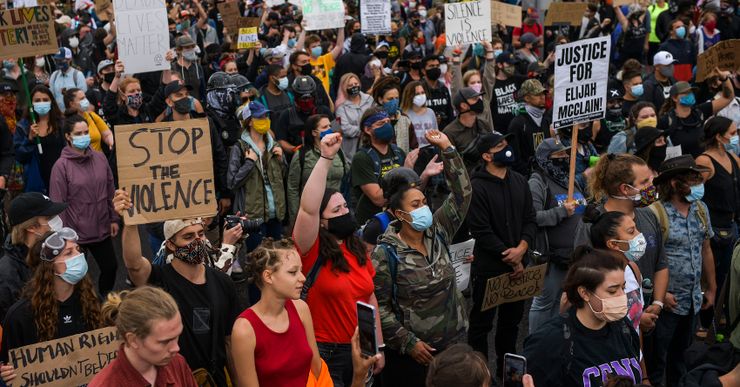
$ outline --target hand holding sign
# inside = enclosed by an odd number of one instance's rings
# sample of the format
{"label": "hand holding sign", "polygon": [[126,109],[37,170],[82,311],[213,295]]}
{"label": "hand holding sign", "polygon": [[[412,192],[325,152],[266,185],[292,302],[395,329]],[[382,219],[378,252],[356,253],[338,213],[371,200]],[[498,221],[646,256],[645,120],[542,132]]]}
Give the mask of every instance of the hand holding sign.
{"label": "hand holding sign", "polygon": [[0,378],[2,378],[3,382],[7,384],[8,384],[16,378],[15,368],[11,365],[7,365],[3,364],[0,368]]}

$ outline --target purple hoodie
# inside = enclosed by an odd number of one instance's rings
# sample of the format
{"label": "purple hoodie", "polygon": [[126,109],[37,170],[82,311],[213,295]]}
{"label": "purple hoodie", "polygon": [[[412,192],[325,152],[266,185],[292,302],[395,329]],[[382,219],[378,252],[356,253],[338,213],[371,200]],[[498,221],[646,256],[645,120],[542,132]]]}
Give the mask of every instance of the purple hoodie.
{"label": "purple hoodie", "polygon": [[112,223],[118,222],[120,216],[113,210],[112,201],[115,190],[113,176],[106,158],[102,152],[93,151],[90,147],[82,154],[66,145],[52,170],[49,193],[53,201],[68,203],[69,207],[60,214],[65,226],[73,229],[78,233],[81,244],[98,242],[110,237]]}

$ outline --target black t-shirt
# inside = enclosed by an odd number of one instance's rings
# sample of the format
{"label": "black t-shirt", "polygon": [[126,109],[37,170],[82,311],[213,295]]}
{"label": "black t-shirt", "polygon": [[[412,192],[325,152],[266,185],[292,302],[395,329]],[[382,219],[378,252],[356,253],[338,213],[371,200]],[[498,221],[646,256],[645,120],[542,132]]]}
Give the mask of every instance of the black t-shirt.
{"label": "black t-shirt", "polygon": [[[636,383],[641,383],[642,373],[640,366],[640,352],[639,337],[626,318],[614,323],[609,323],[601,329],[594,331],[583,326],[577,318],[575,308],[566,315],[552,319],[527,338],[524,343],[524,355],[527,359],[528,371],[532,376],[537,387],[592,387],[604,385],[608,374],[616,374],[630,377]],[[569,348],[572,343],[572,356]]]}
{"label": "black t-shirt", "polygon": [[[236,298],[236,293],[233,283],[225,274],[206,266],[206,283],[198,285],[191,282],[179,274],[169,263],[168,265],[152,265],[152,270],[147,282],[152,285],[159,286],[169,293],[178,304],[184,329],[179,338],[180,353],[187,361],[191,369],[205,368],[211,373],[218,385],[226,385],[226,380],[223,370],[226,364],[225,337],[231,335],[232,326],[239,313]],[[212,343],[215,337],[216,343]]]}
{"label": "black t-shirt", "polygon": [[[30,299],[21,299],[10,308],[3,323],[2,347],[0,351],[0,362],[8,362],[8,350],[40,342],[34,318]],[[55,339],[87,332],[96,327],[88,327],[84,319],[82,307],[78,291],[75,291],[67,300],[58,303],[59,306]]]}
{"label": "black t-shirt", "polygon": [[513,111],[517,105],[515,98],[515,93],[521,86],[526,78],[516,75],[514,75],[505,80],[496,80],[494,87],[492,89],[490,99],[490,107],[494,123],[494,129],[500,132],[506,130],[514,116]]}
{"label": "black t-shirt", "polygon": [[676,115],[675,110],[671,110],[668,114],[661,115],[658,122],[658,128],[666,131],[673,145],[681,145],[682,154],[690,154],[695,158],[703,152],[705,148],[701,145],[704,135],[703,129],[705,120],[709,118],[713,113],[712,101],[710,101],[696,105],[692,108],[691,112],[686,118],[681,118]]}

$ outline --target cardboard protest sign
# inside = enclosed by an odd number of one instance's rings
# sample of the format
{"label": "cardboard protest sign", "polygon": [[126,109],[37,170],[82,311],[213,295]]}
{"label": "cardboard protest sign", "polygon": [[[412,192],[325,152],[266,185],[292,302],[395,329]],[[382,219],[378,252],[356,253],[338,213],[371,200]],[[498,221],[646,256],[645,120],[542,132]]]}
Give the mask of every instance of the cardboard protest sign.
{"label": "cardboard protest sign", "polygon": [[468,288],[470,277],[471,264],[464,262],[466,258],[472,255],[475,242],[474,238],[469,240],[449,246],[452,263],[456,273],[457,288],[461,291]]}
{"label": "cardboard protest sign", "polygon": [[491,0],[491,21],[506,26],[521,27],[522,23],[522,7],[517,5],[513,5],[497,0]]}
{"label": "cardboard protest sign", "polygon": [[169,49],[170,39],[168,26],[166,6],[164,0],[115,0],[114,5],[116,24],[116,36],[118,56],[124,63],[126,73],[131,74],[165,70],[170,68],[170,64],[165,58],[166,53]]}
{"label": "cardboard protest sign", "polygon": [[522,275],[516,279],[511,279],[508,273],[492,278],[488,279],[484,299],[482,304],[481,311],[484,311],[505,303],[519,301],[528,299],[538,295],[542,292],[547,268],[547,264],[543,264],[525,269]]}
{"label": "cardboard protest sign", "polygon": [[98,373],[117,356],[117,351],[120,345],[117,329],[112,326],[75,335],[30,345],[14,349],[9,351],[9,360],[15,369],[16,379],[8,386],[33,386],[54,387],[85,386]]}
{"label": "cardboard protest sign", "polygon": [[360,0],[360,11],[362,31],[363,34],[373,35],[378,34],[387,34],[391,32],[391,4],[390,0]]}
{"label": "cardboard protest sign", "polygon": [[576,26],[581,26],[581,21],[587,8],[588,3],[584,2],[573,3],[553,2],[550,5],[547,11],[544,26],[551,26],[557,24],[568,24]]}
{"label": "cardboard protest sign", "polygon": [[489,2],[481,0],[461,3],[451,3],[445,4],[445,24],[446,46],[452,46],[461,45],[491,40],[491,7]]}
{"label": "cardboard protest sign", "polygon": [[133,207],[124,215],[126,224],[141,224],[180,218],[189,218],[214,216],[217,209],[209,124],[207,119],[117,126],[115,131],[119,180],[119,186],[130,194]]}
{"label": "cardboard protest sign", "polygon": [[322,30],[326,29],[343,28],[345,21],[344,6],[342,0],[303,0],[303,16],[306,23],[306,31]]}
{"label": "cardboard protest sign", "polygon": [[28,57],[56,53],[58,49],[53,13],[49,5],[29,8],[22,8],[10,10],[0,11],[0,59]]}
{"label": "cardboard protest sign", "polygon": [[609,36],[583,40],[557,46],[555,56],[555,88],[553,110],[553,124],[556,129],[576,123],[589,121],[603,118],[606,110],[607,86],[608,81],[610,49],[611,42]]}
{"label": "cardboard protest sign", "polygon": [[95,3],[95,14],[103,21],[108,21],[108,13],[113,11],[112,6],[111,0],[97,0]]}
{"label": "cardboard protest sign", "polygon": [[226,2],[217,4],[218,10],[221,16],[224,27],[228,29],[229,33],[233,34],[237,32],[238,26],[238,21],[240,16],[239,7],[238,3],[234,2]]}
{"label": "cardboard protest sign", "polygon": [[721,70],[735,72],[740,66],[740,39],[733,39],[720,41],[698,56],[696,75],[696,82],[701,82],[710,77],[717,67]]}
{"label": "cardboard protest sign", "polygon": [[260,21],[259,18],[253,18],[241,17],[238,21],[239,30],[238,28],[237,47],[239,49],[247,49],[256,48],[258,41],[258,29]]}

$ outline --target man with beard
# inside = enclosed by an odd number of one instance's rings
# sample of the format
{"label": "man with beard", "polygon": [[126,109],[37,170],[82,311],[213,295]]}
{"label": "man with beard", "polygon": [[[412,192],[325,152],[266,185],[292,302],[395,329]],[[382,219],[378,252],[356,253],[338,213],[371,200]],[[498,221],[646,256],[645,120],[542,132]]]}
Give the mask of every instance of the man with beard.
{"label": "man with beard", "polygon": [[422,62],[424,77],[428,92],[428,96],[426,106],[433,110],[437,118],[437,123],[440,128],[447,126],[452,120],[454,116],[449,90],[444,83],[439,81],[441,75],[440,62],[439,57],[435,55],[425,57]]}
{"label": "man with beard", "polygon": [[548,136],[551,117],[545,116],[545,89],[538,80],[528,79],[522,85],[518,93],[518,97],[524,101],[524,111],[520,113],[510,122],[506,132],[511,135],[510,142],[516,155],[516,159],[511,166],[513,170],[527,177],[530,175],[530,162],[535,153],[536,147]]}
{"label": "man with beard", "polygon": [[273,125],[276,139],[290,158],[303,143],[302,135],[305,125],[305,121],[311,116],[315,114],[323,114],[328,116],[333,120],[333,115],[327,106],[317,104],[315,96],[317,85],[311,76],[302,75],[295,78],[292,85],[295,100],[295,104],[288,109],[280,112],[276,125]]}
{"label": "man with beard", "polygon": [[[179,338],[180,352],[187,361],[192,370],[204,369],[212,376],[217,385],[226,385],[227,377],[223,369],[228,365],[230,375],[235,375],[230,354],[231,330],[238,313],[235,288],[229,277],[220,271],[204,264],[217,252],[207,244],[202,219],[174,219],[164,223],[165,248],[168,254],[173,254],[174,258],[170,263],[162,265],[152,265],[150,261],[141,254],[141,243],[137,226],[128,224],[124,226],[122,238],[123,244],[123,257],[129,278],[135,287],[151,285],[160,287],[166,291],[176,300],[184,328]],[[132,206],[129,194],[122,190],[118,190],[113,200],[114,209],[121,215]]]}

